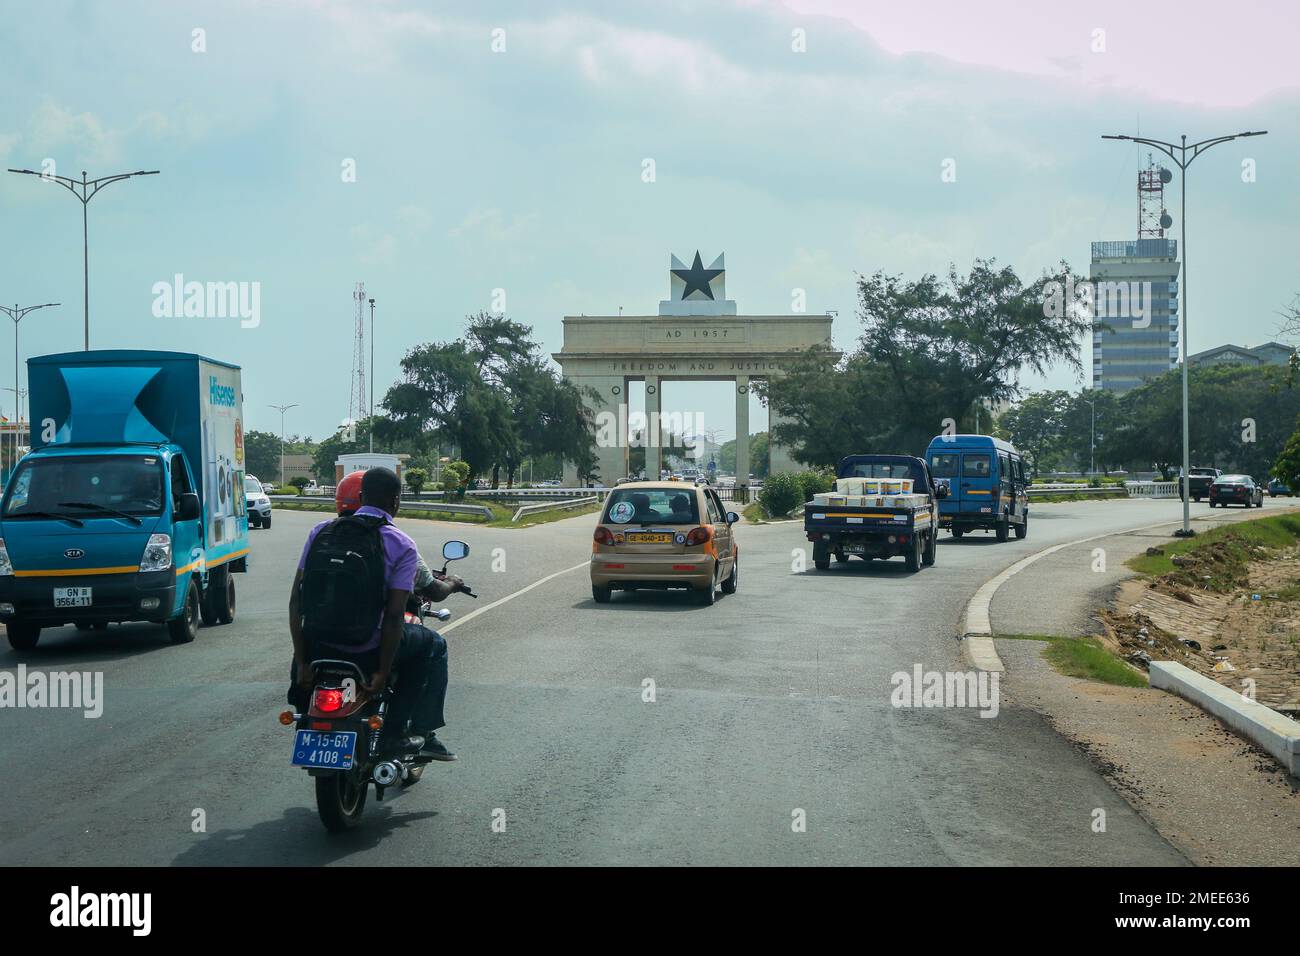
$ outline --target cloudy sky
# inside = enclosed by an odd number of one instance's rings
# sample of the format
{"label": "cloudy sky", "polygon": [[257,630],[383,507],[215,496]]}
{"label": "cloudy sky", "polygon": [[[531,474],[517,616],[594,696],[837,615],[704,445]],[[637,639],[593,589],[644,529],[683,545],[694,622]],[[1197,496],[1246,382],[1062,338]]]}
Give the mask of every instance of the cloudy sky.
{"label": "cloudy sky", "polygon": [[[531,325],[548,351],[559,349],[563,314],[653,313],[668,289],[668,256],[727,253],[727,291],[745,313],[789,312],[793,288],[807,289],[808,311],[835,310],[839,345],[856,338],[854,275],[882,269],[914,276],[992,256],[1030,278],[1063,258],[1086,271],[1090,240],[1134,238],[1137,147],[1101,141],[1103,131],[1192,138],[1263,128],[1269,136],[1221,146],[1197,160],[1190,177],[1191,350],[1275,338],[1279,312],[1300,290],[1296,266],[1298,78],[1294,63],[1300,15],[1290,3],[1183,4],[954,2],[911,4],[818,0],[725,2],[415,3],[351,0],[78,3],[49,0],[7,13],[0,71],[0,164],[78,175],[160,168],[161,175],[111,185],[90,204],[92,346],[195,350],[242,364],[249,427],[279,430],[269,403],[298,402],[288,428],[321,437],[347,415],[355,282],[377,299],[380,391],[411,344],[457,337],[466,314],[493,307],[493,289],[505,289],[507,314]],[[63,302],[22,322],[22,356],[81,347],[81,210],[64,189],[6,173],[0,176],[0,303]],[[154,284],[180,274],[188,281],[260,283],[260,321],[154,316]],[[665,399],[689,411],[702,404],[725,438],[732,427],[720,393],[679,388]],[[12,385],[11,357],[0,343],[0,384]],[[1244,159],[1256,161],[1257,182],[1242,182]],[[1064,367],[1047,384],[1077,385]],[[942,182],[944,161],[955,162],[956,182]],[[654,160],[655,182],[643,182],[644,160]]]}

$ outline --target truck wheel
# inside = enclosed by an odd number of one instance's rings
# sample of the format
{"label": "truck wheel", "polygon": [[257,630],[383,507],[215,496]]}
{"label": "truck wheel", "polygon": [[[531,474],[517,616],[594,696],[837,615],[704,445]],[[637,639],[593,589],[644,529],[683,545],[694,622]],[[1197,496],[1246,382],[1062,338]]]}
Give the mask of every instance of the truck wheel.
{"label": "truck wheel", "polygon": [[905,556],[906,567],[908,571],[913,572],[919,571],[922,563],[922,535],[913,533],[909,549]]}
{"label": "truck wheel", "polygon": [[829,569],[830,563],[830,554],[828,545],[823,541],[814,542],[813,553],[813,558],[816,569],[821,570],[825,570]]}
{"label": "truck wheel", "polygon": [[995,531],[997,542],[1006,542],[1009,537],[1009,520],[1004,516],[997,526]]}
{"label": "truck wheel", "polygon": [[842,552],[836,551],[833,556],[836,563],[841,564],[849,562],[849,556]]}
{"label": "truck wheel", "polygon": [[174,644],[184,644],[194,641],[198,633],[200,618],[200,601],[198,585],[191,577],[187,591],[185,601],[181,615],[167,623],[170,641]]}
{"label": "truck wheel", "polygon": [[234,621],[236,610],[236,593],[234,575],[227,571],[224,575],[224,587],[213,594],[213,601],[217,624],[229,624]]}
{"label": "truck wheel", "polygon": [[922,563],[926,566],[932,566],[936,563],[937,555],[937,540],[936,533],[932,530],[926,534],[924,549],[922,557]]}
{"label": "truck wheel", "polygon": [[950,530],[952,535],[954,539],[960,539],[965,533],[965,529],[957,526],[953,526]]}
{"label": "truck wheel", "polygon": [[1025,539],[1027,536],[1028,515],[1026,511],[1021,524],[1020,524],[1015,527],[1015,535],[1017,539]]}
{"label": "truck wheel", "polygon": [[6,623],[6,630],[9,644],[13,650],[23,651],[34,649],[38,642],[41,628],[37,625],[30,624],[25,622],[11,622]]}

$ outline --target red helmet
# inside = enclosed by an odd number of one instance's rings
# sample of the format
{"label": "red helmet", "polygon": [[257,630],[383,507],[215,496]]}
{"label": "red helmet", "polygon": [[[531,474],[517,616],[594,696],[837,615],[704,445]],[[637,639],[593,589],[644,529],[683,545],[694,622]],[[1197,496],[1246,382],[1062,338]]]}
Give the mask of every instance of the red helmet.
{"label": "red helmet", "polygon": [[364,471],[355,471],[344,477],[337,485],[335,499],[337,513],[341,516],[354,513],[361,505],[361,490]]}

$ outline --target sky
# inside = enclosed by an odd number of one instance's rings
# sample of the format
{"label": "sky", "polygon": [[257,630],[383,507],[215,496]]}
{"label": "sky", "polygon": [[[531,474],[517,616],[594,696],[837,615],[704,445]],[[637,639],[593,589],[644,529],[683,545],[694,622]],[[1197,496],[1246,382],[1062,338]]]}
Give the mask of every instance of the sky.
{"label": "sky", "polygon": [[[669,255],[727,255],[727,292],[744,314],[789,313],[794,289],[806,290],[808,312],[834,311],[836,345],[851,348],[857,336],[855,276],[882,270],[914,278],[991,257],[1031,280],[1063,259],[1086,272],[1091,240],[1135,238],[1137,171],[1146,151],[1099,138],[1117,131],[1174,140],[1265,128],[1269,136],[1220,145],[1197,160],[1189,176],[1190,350],[1269,341],[1300,286],[1295,265],[1300,74],[1294,68],[1300,9],[1285,3],[1151,5],[936,2],[909,4],[823,0],[453,3],[341,0],[92,3],[48,1],[8,11],[0,70],[0,165],[92,176],[155,168],[161,174],[108,185],[89,205],[91,346],[197,351],[242,365],[247,427],[278,432],[284,403],[288,432],[324,438],[348,415],[356,282],[376,299],[376,394],[397,380],[401,356],[416,343],[457,339],[469,314],[496,308],[530,326],[547,353],[559,349],[564,314],[652,314],[668,292]],[[0,173],[0,304],[61,302],[21,322],[20,356],[81,348],[83,299],[79,205],[67,191],[33,177]],[[175,314],[157,291],[180,274],[186,282],[242,283],[259,294],[257,319]],[[664,410],[704,411],[721,438],[731,437],[734,418],[718,386],[666,388]],[[1065,365],[1025,386],[1078,388],[1083,382]],[[0,336],[0,387],[12,387],[12,351]],[[0,392],[0,408],[12,415],[12,392]],[[1255,181],[1243,182],[1243,161],[1253,161]]]}

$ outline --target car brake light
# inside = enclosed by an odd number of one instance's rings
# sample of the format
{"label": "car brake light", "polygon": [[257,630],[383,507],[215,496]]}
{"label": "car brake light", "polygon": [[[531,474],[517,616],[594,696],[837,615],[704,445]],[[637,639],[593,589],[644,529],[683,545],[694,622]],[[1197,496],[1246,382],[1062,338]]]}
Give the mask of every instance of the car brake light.
{"label": "car brake light", "polygon": [[594,543],[602,545],[612,545],[615,543],[613,534],[609,529],[603,526],[599,526],[595,529],[594,536]]}
{"label": "car brake light", "polygon": [[712,540],[714,536],[714,532],[712,526],[701,526],[691,530],[687,536],[686,541],[686,545],[691,546],[696,546],[704,544]]}
{"label": "car brake light", "polygon": [[343,704],[343,690],[337,689],[316,688],[314,699],[314,707],[321,712],[333,712],[341,709]]}

